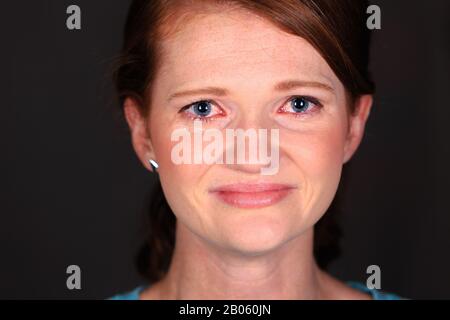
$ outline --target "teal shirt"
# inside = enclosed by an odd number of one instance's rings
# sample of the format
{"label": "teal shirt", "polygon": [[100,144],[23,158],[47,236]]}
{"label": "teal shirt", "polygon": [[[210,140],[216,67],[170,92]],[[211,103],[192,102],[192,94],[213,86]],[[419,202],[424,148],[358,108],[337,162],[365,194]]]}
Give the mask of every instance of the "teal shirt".
{"label": "teal shirt", "polygon": [[[380,290],[374,289],[370,289],[362,283],[354,281],[348,281],[347,285],[362,292],[370,294],[374,300],[403,300],[403,298],[397,295],[392,293],[388,293]],[[128,292],[116,295],[107,300],[139,300],[139,295],[146,287],[144,284]]]}

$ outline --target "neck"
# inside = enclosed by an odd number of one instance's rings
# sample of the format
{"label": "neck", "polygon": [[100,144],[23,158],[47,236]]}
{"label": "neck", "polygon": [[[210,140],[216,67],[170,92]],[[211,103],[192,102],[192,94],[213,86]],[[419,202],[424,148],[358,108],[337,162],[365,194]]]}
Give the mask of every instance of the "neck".
{"label": "neck", "polygon": [[160,298],[165,299],[193,300],[200,299],[297,299],[318,299],[323,298],[321,287],[322,271],[317,267],[313,255],[313,229],[309,230],[269,252],[257,255],[248,255],[220,248],[203,240],[180,223],[177,223],[176,236],[176,244],[170,268],[165,278],[158,285],[160,289]]}

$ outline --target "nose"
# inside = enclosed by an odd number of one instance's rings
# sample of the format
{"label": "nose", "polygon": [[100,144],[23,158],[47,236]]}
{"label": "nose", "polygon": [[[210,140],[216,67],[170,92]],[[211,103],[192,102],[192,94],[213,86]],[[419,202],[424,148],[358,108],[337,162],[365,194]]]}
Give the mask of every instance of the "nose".
{"label": "nose", "polygon": [[248,174],[275,174],[278,172],[279,156],[279,135],[278,128],[271,126],[271,122],[266,115],[253,113],[252,115],[246,115],[240,118],[232,128],[227,128],[225,134],[225,145],[223,158],[225,159],[225,164],[230,168],[237,171]]}

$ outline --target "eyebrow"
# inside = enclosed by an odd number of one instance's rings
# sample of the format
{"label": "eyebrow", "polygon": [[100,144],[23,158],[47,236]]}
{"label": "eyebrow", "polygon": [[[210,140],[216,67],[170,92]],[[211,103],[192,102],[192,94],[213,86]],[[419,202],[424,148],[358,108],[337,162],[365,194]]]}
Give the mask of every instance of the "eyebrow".
{"label": "eyebrow", "polygon": [[[286,91],[302,87],[317,88],[332,92],[333,94],[334,90],[330,85],[321,82],[313,81],[289,80],[277,83],[274,87],[274,91]],[[218,87],[207,87],[196,89],[183,91],[175,93],[169,96],[168,101],[169,101],[175,98],[195,95],[204,94],[209,94],[217,96],[225,96],[229,94],[229,91],[226,89]]]}

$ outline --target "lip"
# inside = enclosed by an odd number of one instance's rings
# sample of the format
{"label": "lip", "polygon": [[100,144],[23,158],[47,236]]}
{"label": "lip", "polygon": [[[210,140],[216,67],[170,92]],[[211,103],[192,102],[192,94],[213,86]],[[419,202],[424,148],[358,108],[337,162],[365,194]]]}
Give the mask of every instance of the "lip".
{"label": "lip", "polygon": [[287,196],[295,187],[291,185],[270,183],[254,183],[250,184],[246,183],[240,183],[236,184],[232,184],[221,186],[210,191],[222,201],[234,207],[243,208],[257,208],[266,207],[279,202]]}

